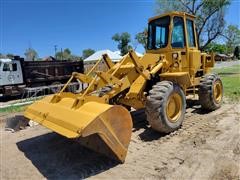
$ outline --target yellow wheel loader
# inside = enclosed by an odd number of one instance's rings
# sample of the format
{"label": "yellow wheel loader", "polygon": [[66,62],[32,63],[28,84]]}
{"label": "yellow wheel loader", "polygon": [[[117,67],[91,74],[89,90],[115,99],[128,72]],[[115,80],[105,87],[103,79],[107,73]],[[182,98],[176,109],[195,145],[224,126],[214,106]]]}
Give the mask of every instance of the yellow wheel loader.
{"label": "yellow wheel loader", "polygon": [[[145,108],[147,119],[152,128],[157,131],[165,133],[169,133],[179,128],[183,121],[186,108],[186,96],[198,94],[200,103],[203,109],[214,110],[221,106],[223,94],[223,88],[222,83],[218,75],[209,73],[214,64],[214,54],[209,55],[205,53],[201,53],[198,47],[195,24],[194,23],[194,16],[183,12],[172,12],[158,16],[149,19],[148,28],[148,36],[147,51],[143,57],[138,57],[135,52],[131,50],[120,62],[114,64],[105,53],[87,74],[82,74],[74,72],[69,80],[60,92],[54,95],[48,96],[41,100],[36,102],[28,107],[25,112],[25,117],[29,118],[58,133],[68,138],[75,139],[87,147],[119,161],[124,162],[131,137],[132,127],[132,119],[130,113],[127,109],[131,107],[137,110]],[[87,88],[77,93],[66,92],[65,90],[70,82],[74,79],[88,84]],[[105,71],[96,71],[95,69],[103,60],[109,69]]]}

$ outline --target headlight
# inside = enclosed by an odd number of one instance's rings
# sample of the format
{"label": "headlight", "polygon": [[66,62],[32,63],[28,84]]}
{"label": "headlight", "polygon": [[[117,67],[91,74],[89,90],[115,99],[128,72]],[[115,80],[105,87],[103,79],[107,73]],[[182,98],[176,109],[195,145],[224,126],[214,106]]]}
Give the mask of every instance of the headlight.
{"label": "headlight", "polygon": [[178,53],[173,53],[172,55],[173,59],[177,59],[178,57]]}
{"label": "headlight", "polygon": [[173,64],[174,68],[178,68],[179,66],[180,65],[176,62]]}

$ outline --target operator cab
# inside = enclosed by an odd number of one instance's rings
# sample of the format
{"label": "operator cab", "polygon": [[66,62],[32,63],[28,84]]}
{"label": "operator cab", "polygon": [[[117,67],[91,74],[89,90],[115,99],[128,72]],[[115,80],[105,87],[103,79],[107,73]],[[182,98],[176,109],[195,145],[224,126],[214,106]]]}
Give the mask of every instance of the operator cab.
{"label": "operator cab", "polygon": [[[165,48],[169,49],[170,50],[188,48],[198,48],[197,45],[195,28],[193,20],[194,20],[194,16],[186,13],[175,12],[171,12],[166,15],[157,16],[150,19],[149,22],[148,29],[148,33],[147,50],[159,50]],[[186,24],[185,26],[185,22],[186,20]]]}
{"label": "operator cab", "polygon": [[[168,62],[168,68],[167,66],[168,71],[173,72],[189,72],[190,76],[197,76],[198,70],[201,69],[202,64],[201,59],[201,53],[198,49],[198,44],[195,27],[194,20],[195,16],[182,12],[172,12],[163,15],[154,17],[149,19],[148,30],[147,53],[157,54],[161,54],[165,56],[165,58]],[[199,73],[203,75],[203,72]]]}

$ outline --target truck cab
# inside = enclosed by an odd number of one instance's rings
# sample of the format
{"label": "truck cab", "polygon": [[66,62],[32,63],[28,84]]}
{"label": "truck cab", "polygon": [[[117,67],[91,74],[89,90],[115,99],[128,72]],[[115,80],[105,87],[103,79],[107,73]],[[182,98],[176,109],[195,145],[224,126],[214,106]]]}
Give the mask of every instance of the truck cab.
{"label": "truck cab", "polygon": [[11,86],[21,84],[23,83],[23,77],[21,63],[19,60],[5,59],[0,59],[0,94],[3,94],[2,90],[7,88],[7,86]]}

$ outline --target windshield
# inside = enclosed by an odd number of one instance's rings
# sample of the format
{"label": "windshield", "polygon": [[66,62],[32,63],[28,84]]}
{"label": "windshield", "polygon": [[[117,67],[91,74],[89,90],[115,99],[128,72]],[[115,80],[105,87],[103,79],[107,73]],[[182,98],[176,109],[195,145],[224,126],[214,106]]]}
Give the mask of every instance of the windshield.
{"label": "windshield", "polygon": [[185,45],[184,28],[184,21],[182,17],[177,17],[176,15],[173,19],[173,28],[172,35],[171,46],[174,48],[183,48]]}
{"label": "windshield", "polygon": [[154,20],[149,23],[148,34],[148,50],[155,49],[163,48],[167,46],[168,40],[169,27],[170,21],[170,16],[165,16],[167,17],[164,17]]}

